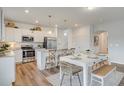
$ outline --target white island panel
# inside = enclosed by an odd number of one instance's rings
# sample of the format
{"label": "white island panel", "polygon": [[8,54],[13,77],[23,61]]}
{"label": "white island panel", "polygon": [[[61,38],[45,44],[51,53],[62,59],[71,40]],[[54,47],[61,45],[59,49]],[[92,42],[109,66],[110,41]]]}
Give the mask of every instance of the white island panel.
{"label": "white island panel", "polygon": [[15,68],[16,70],[15,65],[15,59],[14,55],[7,55],[3,56],[0,56],[0,86],[11,86],[13,81],[14,83],[15,81],[15,76],[16,78],[15,73],[16,71]]}

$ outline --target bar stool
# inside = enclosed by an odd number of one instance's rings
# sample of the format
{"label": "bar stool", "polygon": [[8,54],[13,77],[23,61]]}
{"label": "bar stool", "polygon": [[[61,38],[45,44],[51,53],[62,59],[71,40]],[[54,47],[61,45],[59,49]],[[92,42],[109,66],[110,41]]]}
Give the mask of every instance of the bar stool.
{"label": "bar stool", "polygon": [[70,84],[72,87],[72,77],[74,76],[78,76],[78,79],[81,87],[81,82],[79,74],[80,71],[81,73],[82,69],[82,68],[78,66],[74,65],[68,63],[63,61],[64,62],[60,62],[60,72],[62,75],[60,85],[61,86],[63,82],[65,74],[66,75],[70,77]]}

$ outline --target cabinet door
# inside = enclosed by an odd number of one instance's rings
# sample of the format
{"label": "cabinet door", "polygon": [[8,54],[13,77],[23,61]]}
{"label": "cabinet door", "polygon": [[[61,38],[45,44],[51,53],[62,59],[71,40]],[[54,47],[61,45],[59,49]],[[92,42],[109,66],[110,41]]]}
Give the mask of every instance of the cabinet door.
{"label": "cabinet door", "polygon": [[15,41],[17,42],[21,42],[22,40],[22,34],[20,29],[15,29]]}
{"label": "cabinet door", "polygon": [[11,42],[15,41],[15,28],[6,28],[5,31],[5,40],[7,41],[11,41]]}
{"label": "cabinet door", "polygon": [[22,29],[22,36],[27,36],[29,31],[26,29]]}
{"label": "cabinet door", "polygon": [[43,37],[42,32],[41,32],[35,31],[37,32],[33,32],[34,40],[34,42],[43,42]]}

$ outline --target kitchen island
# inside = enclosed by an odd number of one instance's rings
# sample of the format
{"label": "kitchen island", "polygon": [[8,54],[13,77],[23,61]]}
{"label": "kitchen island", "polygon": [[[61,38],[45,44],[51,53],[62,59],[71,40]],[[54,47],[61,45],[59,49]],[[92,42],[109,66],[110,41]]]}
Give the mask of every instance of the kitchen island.
{"label": "kitchen island", "polygon": [[0,86],[9,86],[13,85],[11,84],[15,82],[15,76],[16,78],[15,72],[16,74],[16,67],[15,69],[16,65],[15,60],[15,56],[13,51],[9,52],[4,55],[1,55],[0,58]]}
{"label": "kitchen island", "polygon": [[43,48],[39,49],[41,48],[37,49],[35,49],[36,55],[35,53],[35,57],[37,64],[37,66],[39,70],[44,70],[45,68],[46,58],[48,54],[48,50],[47,50]]}
{"label": "kitchen island", "polygon": [[[35,55],[36,63],[37,61],[37,66],[39,70],[44,70],[46,65],[46,60],[50,53],[50,50],[54,50],[55,49],[46,49],[43,48],[39,49],[35,49],[36,54]],[[55,55],[55,60],[54,61],[56,67],[57,65],[57,52]],[[50,68],[52,67],[47,67]],[[57,50],[55,50],[55,51],[56,51]]]}

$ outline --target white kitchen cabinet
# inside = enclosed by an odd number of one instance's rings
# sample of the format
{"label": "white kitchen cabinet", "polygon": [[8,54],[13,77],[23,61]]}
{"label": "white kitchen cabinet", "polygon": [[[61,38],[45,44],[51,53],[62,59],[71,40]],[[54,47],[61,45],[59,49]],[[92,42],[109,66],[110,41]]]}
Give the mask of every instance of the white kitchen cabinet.
{"label": "white kitchen cabinet", "polygon": [[15,35],[14,40],[16,42],[21,42],[22,40],[22,34],[20,29],[15,29],[14,32]]}
{"label": "white kitchen cabinet", "polygon": [[2,56],[4,57],[0,57],[0,86],[11,86],[13,81],[14,82],[15,82],[15,78],[16,76],[15,73],[16,75],[15,71],[16,73],[15,65],[15,57],[13,56]]}
{"label": "white kitchen cabinet", "polygon": [[14,51],[15,55],[15,61],[18,63],[22,62],[22,51],[23,50],[19,49]]}
{"label": "white kitchen cabinet", "polygon": [[22,33],[22,36],[33,36],[33,34],[31,30],[27,29],[21,29]]}
{"label": "white kitchen cabinet", "polygon": [[21,30],[19,29],[14,28],[6,27],[5,32],[5,40],[9,42],[21,42]]}
{"label": "white kitchen cabinet", "polygon": [[14,28],[6,27],[5,30],[5,40],[9,42],[22,42],[22,36],[30,36],[34,37],[34,42],[43,42],[44,41],[44,37],[57,37],[57,28],[53,28],[52,31],[51,35],[50,33],[49,35],[49,29],[48,28],[44,28],[43,31],[33,31],[33,33],[30,29],[26,28],[23,28],[19,27],[18,29]]}
{"label": "white kitchen cabinet", "polygon": [[34,41],[35,42],[43,42],[43,33],[39,31],[40,32],[36,31],[34,33],[33,31]]}
{"label": "white kitchen cabinet", "polygon": [[7,27],[5,30],[5,41],[12,42],[16,41],[15,40],[15,28],[11,28]]}

